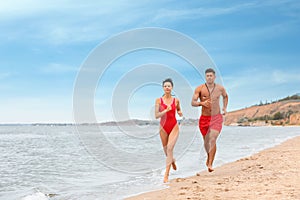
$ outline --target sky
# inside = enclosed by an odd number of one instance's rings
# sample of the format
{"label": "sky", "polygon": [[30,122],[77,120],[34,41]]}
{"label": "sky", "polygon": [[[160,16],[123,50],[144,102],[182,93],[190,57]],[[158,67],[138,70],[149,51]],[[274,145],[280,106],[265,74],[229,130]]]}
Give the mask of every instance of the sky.
{"label": "sky", "polygon": [[[77,91],[78,76],[92,55],[107,41],[127,31],[138,30],[151,27],[174,31],[189,38],[201,46],[213,62],[217,71],[217,82],[225,87],[229,96],[228,112],[264,102],[270,102],[300,92],[300,13],[300,2],[296,0],[264,1],[255,0],[251,1],[150,1],[146,0],[120,1],[58,1],[16,0],[6,1],[0,0],[0,123],[72,123],[78,114],[75,107],[79,105],[83,111],[86,104],[77,104],[73,94]],[[174,95],[181,100],[184,115],[188,118],[196,118],[199,114],[199,109],[190,107],[190,101],[195,87],[203,83],[203,69],[211,66],[194,66],[178,55],[164,50],[145,48],[129,52],[118,57],[106,67],[104,72],[98,76],[97,83],[92,89],[94,93],[90,102],[93,113],[97,122],[131,119],[154,119],[154,100],[162,95],[161,80],[170,77],[174,79]],[[98,53],[100,62],[114,50],[108,48],[104,54]],[[125,47],[119,43],[113,47],[121,49]],[[172,45],[179,46],[184,44],[177,42]],[[85,94],[77,93],[83,98]],[[82,113],[81,120],[86,117]],[[99,70],[104,69],[102,65]]]}

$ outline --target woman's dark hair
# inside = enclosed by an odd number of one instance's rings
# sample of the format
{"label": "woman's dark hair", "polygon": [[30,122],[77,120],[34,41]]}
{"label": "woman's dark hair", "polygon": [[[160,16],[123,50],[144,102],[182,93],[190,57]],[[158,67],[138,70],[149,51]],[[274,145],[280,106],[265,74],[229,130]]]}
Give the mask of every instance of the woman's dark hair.
{"label": "woman's dark hair", "polygon": [[171,78],[169,78],[165,79],[162,83],[162,86],[164,86],[164,83],[168,82],[172,83],[171,84],[173,88],[173,82]]}

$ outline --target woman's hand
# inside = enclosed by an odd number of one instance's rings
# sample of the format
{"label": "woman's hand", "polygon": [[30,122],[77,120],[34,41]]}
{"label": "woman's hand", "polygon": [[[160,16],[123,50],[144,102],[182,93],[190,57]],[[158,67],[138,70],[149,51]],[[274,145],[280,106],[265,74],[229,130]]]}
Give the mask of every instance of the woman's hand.
{"label": "woman's hand", "polygon": [[178,112],[177,112],[180,117],[184,116],[183,115],[180,109]]}
{"label": "woman's hand", "polygon": [[172,106],[170,105],[168,105],[166,109],[165,108],[166,112],[167,112],[171,110],[172,110]]}

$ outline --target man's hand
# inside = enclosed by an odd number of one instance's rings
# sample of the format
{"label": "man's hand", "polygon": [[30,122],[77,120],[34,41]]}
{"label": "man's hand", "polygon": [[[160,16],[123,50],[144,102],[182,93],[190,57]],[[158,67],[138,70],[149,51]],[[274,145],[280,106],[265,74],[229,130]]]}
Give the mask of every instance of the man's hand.
{"label": "man's hand", "polygon": [[227,113],[227,109],[225,108],[222,109],[223,113],[221,114],[226,115]]}
{"label": "man's hand", "polygon": [[212,100],[208,99],[202,102],[202,106],[207,108],[211,108],[211,101]]}

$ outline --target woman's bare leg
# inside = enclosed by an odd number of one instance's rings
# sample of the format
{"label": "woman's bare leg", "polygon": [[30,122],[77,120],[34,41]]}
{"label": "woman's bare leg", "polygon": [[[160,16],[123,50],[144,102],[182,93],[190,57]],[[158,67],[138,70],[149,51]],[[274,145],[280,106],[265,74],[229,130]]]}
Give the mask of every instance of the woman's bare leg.
{"label": "woman's bare leg", "polygon": [[160,129],[160,136],[164,152],[167,157],[167,147],[169,135],[164,131],[162,127]]}
{"label": "woman's bare leg", "polygon": [[169,135],[166,151],[167,151],[166,168],[166,170],[164,178],[164,182],[168,182],[168,178],[171,165],[172,165],[173,162],[176,168],[176,166],[174,162],[173,154],[173,150],[178,138],[179,133],[179,129],[178,125],[175,125],[172,131]]}

